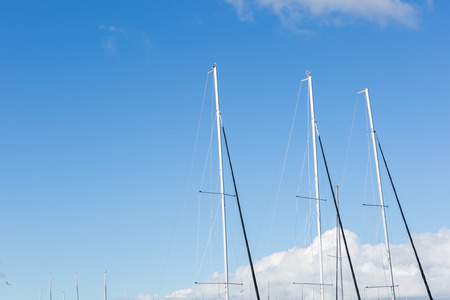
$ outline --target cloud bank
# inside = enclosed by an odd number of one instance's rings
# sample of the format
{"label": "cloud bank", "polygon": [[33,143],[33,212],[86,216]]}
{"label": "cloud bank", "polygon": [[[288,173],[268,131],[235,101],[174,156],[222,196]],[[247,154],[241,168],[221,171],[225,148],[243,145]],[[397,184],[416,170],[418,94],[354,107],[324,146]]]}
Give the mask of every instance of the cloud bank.
{"label": "cloud bank", "polygon": [[[356,19],[360,19],[377,23],[384,26],[391,22],[396,23],[412,28],[417,27],[421,10],[420,6],[409,1],[399,0],[292,0],[224,0],[233,6],[241,20],[253,20],[254,13],[258,10],[266,10],[279,17],[282,23],[290,27],[300,27],[307,22],[312,21],[318,21],[323,24],[345,24]],[[428,7],[432,7],[432,0],[427,0],[424,5]]]}
{"label": "cloud bank", "polygon": [[[255,269],[260,291],[261,298],[268,298],[270,292],[271,299],[287,299],[300,298],[311,299],[318,296],[319,290],[318,286],[302,285],[296,285],[292,282],[303,283],[318,283],[318,238],[307,248],[300,248],[294,247],[286,251],[278,252],[266,257],[255,263]],[[347,240],[361,296],[367,299],[389,298],[389,288],[365,288],[369,286],[378,286],[389,285],[386,259],[383,257],[385,252],[384,245],[361,244],[356,234],[350,231],[346,231]],[[426,233],[415,235],[414,240],[432,292],[435,299],[446,299],[450,293],[450,240],[450,229],[443,228],[437,233]],[[391,245],[392,256],[397,296],[412,299],[426,296],[426,291],[409,242],[403,244]],[[211,285],[195,285],[187,289],[178,290],[167,296],[157,299],[217,299],[219,293],[223,297],[223,286]],[[335,284],[335,257],[336,249],[335,230],[329,230],[323,234],[322,240],[324,257],[324,283]],[[230,299],[255,298],[249,266],[242,266],[230,275],[230,282],[241,282],[243,286],[230,286]],[[343,275],[344,297],[349,298],[355,298],[356,294],[345,253],[343,251]],[[224,282],[223,274],[214,273],[206,282]],[[324,288],[325,298],[332,299],[336,289],[331,286]],[[144,295],[140,295],[141,299],[146,299]]]}

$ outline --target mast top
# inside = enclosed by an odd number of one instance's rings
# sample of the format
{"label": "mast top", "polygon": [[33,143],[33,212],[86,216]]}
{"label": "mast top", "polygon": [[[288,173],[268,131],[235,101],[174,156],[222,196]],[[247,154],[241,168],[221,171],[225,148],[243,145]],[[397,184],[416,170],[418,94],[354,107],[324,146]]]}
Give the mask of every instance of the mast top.
{"label": "mast top", "polygon": [[368,89],[368,88],[366,88],[358,92],[356,93],[358,94],[364,93],[369,90]]}
{"label": "mast top", "polygon": [[309,70],[305,71],[305,73],[307,77],[308,78],[306,78],[300,81],[302,82],[307,80],[311,78],[311,71],[307,71]]}
{"label": "mast top", "polygon": [[214,63],[211,68],[210,71],[207,72],[209,73],[213,72],[216,67],[217,69],[217,63]]}

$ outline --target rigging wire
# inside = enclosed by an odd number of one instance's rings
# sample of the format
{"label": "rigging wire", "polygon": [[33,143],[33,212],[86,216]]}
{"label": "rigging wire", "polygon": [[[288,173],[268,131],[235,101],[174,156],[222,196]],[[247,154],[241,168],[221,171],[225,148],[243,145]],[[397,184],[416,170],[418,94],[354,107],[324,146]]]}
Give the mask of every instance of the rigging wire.
{"label": "rigging wire", "polygon": [[[197,125],[197,131],[195,136],[193,148],[191,157],[191,161],[189,167],[187,168],[185,178],[187,177],[187,183],[183,186],[182,190],[184,190],[184,195],[179,198],[179,204],[183,201],[183,206],[177,204],[177,208],[175,220],[172,229],[169,241],[169,245],[165,259],[159,287],[158,294],[160,294],[164,280],[170,253],[171,253],[177,222],[182,223],[184,218],[184,212],[186,208],[188,196],[189,188],[192,176],[194,161],[196,153],[199,133],[201,120],[207,87],[208,80],[209,74],[206,75],[205,86],[201,106],[201,108]],[[180,214],[180,207],[184,208],[181,213],[182,217],[178,219],[178,215]]]}
{"label": "rigging wire", "polygon": [[276,209],[278,204],[280,191],[285,169],[288,154],[291,141],[297,112],[300,96],[302,86],[302,82],[301,81],[300,85],[297,98],[294,114],[287,145],[283,163],[282,168],[281,174],[278,187],[277,192],[275,199],[275,203],[269,229],[266,246],[266,250],[268,249],[271,233],[274,221]]}
{"label": "rigging wire", "polygon": [[347,137],[347,145],[343,163],[341,169],[342,169],[341,174],[340,182],[339,186],[343,185],[345,179],[346,171],[348,160],[353,134],[354,125],[356,117],[357,108],[358,100],[358,93],[356,96],[352,119],[351,123]]}
{"label": "rigging wire", "polygon": [[353,267],[351,260],[347,243],[344,230],[341,219],[335,195],[328,168],[322,143],[317,126],[317,124],[315,124],[315,129],[316,129],[320,147],[322,154],[324,165],[327,175],[334,203],[336,210],[337,217],[338,219],[345,248],[347,255],[348,260],[351,271],[354,284],[355,290],[356,291],[358,300],[360,300],[361,299]]}
{"label": "rigging wire", "polygon": [[236,183],[233,169],[231,161],[229,149],[226,136],[225,130],[223,124],[221,123],[222,124],[222,128],[223,136],[226,148],[227,155],[230,168],[231,175],[236,197],[236,202],[238,207],[242,228],[244,237],[250,266],[251,269],[253,282],[257,299],[258,300],[260,300],[259,291],[258,287],[252,259],[249,247],[249,245],[245,228],[239,198]]}
{"label": "rigging wire", "polygon": [[[311,176],[307,176],[308,180],[308,198],[313,199],[311,193],[312,189],[311,174],[312,174],[311,170],[310,147],[310,137],[311,131],[310,112],[309,105],[310,105],[309,101],[305,101],[307,102],[306,116],[307,130],[307,136],[302,164],[298,183],[297,187],[297,195],[300,195],[300,191],[303,174],[306,161],[307,163],[307,173]],[[307,244],[312,244],[312,239],[310,233],[311,233],[312,215],[313,214],[312,209],[312,201],[309,201],[309,209],[306,217],[301,228],[306,230],[297,230],[295,227],[295,232],[307,232],[308,233],[303,242],[305,246],[305,241],[309,239],[309,243]],[[296,209],[296,218],[298,218],[298,210]],[[295,239],[297,244],[300,235]],[[297,209],[298,202],[296,200],[296,207]]]}
{"label": "rigging wire", "polygon": [[[210,135],[209,142],[205,159],[200,183],[200,187],[204,187],[203,186],[205,179],[207,167],[208,165],[212,168],[212,161],[208,164],[208,160],[212,160],[212,143],[214,128],[214,114],[211,113]],[[201,194],[198,197],[198,205],[197,228],[197,233],[196,258],[195,265],[197,269],[195,273],[197,274],[199,272],[198,267],[198,262],[200,231],[201,207]],[[203,112],[206,95],[207,84],[208,82],[209,72],[207,75],[207,80],[205,85],[205,89],[202,104],[201,113],[199,121],[197,130],[196,143],[198,143],[198,139]],[[211,185],[212,180],[211,176],[212,172],[209,172],[210,176],[210,187]],[[212,225],[210,223],[210,231]],[[198,275],[194,277],[196,279]]]}
{"label": "rigging wire", "polygon": [[[208,164],[208,160],[212,160],[212,154],[211,156],[212,150],[213,128],[211,131],[210,138],[203,169],[200,185],[200,187],[203,187],[204,182],[208,165],[209,165],[211,169],[212,166],[212,161]],[[196,263],[196,267],[198,264],[199,241],[200,226],[201,212],[201,196],[199,193],[198,200],[198,207],[197,228],[197,246]],[[212,186],[212,180],[211,176],[212,172],[210,170],[209,186]],[[212,226],[211,224],[210,227]]]}
{"label": "rigging wire", "polygon": [[211,248],[207,246],[210,245],[212,235],[213,235],[214,224],[216,224],[217,217],[219,213],[220,204],[219,206],[218,204],[215,212],[214,217],[213,219],[211,214],[211,220],[209,233],[205,248],[203,252],[203,254],[199,264],[195,278],[197,280],[200,274],[204,260],[205,259],[208,248]]}
{"label": "rigging wire", "polygon": [[389,179],[399,208],[405,226],[415,255],[421,274],[422,278],[428,294],[430,300],[432,300],[433,299],[430,288],[429,288],[427,280],[417,253],[411,234],[404,215],[403,210],[401,205],[394,185],[393,182],[384,154],[382,150],[380,141],[379,140],[377,136],[377,138],[378,146],[384,162]]}

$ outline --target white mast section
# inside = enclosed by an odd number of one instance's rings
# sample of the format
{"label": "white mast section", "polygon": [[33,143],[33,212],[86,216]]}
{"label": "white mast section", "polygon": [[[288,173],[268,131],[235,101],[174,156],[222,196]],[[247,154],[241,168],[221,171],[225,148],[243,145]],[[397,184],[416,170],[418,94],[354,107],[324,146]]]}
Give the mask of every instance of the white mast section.
{"label": "white mast section", "polygon": [[75,273],[75,277],[76,289],[76,300],[79,300],[79,291],[78,286],[77,273]]}
{"label": "white mast section", "polygon": [[384,235],[386,247],[387,257],[388,255],[388,261],[390,272],[392,299],[395,300],[395,291],[393,271],[391,259],[390,246],[388,236],[386,219],[385,214],[385,210],[380,174],[376,144],[376,133],[374,129],[371,108],[368,90],[367,88],[357,93],[365,93],[366,100],[371,130],[372,143],[374,155],[374,160],[375,162],[377,179],[379,196],[380,202],[381,212],[383,221]]}
{"label": "white mast section", "polygon": [[316,138],[316,124],[314,112],[314,105],[312,89],[312,83],[311,76],[308,72],[307,78],[301,81],[308,80],[309,94],[310,106],[312,138],[313,146],[314,168],[314,174],[315,190],[316,200],[317,222],[317,230],[319,245],[319,263],[320,285],[320,299],[324,300],[323,267],[322,241],[321,232],[320,204],[319,194],[318,171],[317,155]]}
{"label": "white mast section", "polygon": [[226,225],[225,200],[224,188],[223,169],[222,149],[221,128],[221,123],[222,123],[219,104],[218,88],[217,73],[217,66],[213,64],[212,69],[214,77],[215,95],[216,114],[218,146],[219,160],[220,184],[220,188],[222,211],[222,218],[223,240],[224,264],[225,286],[225,300],[229,300],[228,262],[227,246]]}
{"label": "white mast section", "polygon": [[50,272],[49,279],[49,300],[52,300],[52,276]]}
{"label": "white mast section", "polygon": [[[341,237],[340,233],[341,231],[341,227],[339,222],[337,222],[337,257],[339,265],[339,270],[340,274],[338,277],[340,276],[340,286],[341,298],[342,300],[344,299],[343,286],[343,281],[342,264],[342,260],[341,241]],[[336,190],[336,193],[337,207],[339,211],[339,186],[335,186]],[[338,290],[338,281],[336,281],[336,287]],[[338,294],[336,294],[336,300],[338,299]]]}

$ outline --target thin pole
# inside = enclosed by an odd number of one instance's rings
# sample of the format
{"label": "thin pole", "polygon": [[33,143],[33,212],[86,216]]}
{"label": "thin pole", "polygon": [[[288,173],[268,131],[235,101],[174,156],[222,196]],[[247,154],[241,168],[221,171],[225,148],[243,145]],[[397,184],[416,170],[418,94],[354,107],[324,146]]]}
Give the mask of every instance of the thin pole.
{"label": "thin pole", "polygon": [[221,131],[221,117],[219,103],[218,87],[217,74],[217,66],[213,64],[212,69],[214,77],[215,95],[216,113],[217,129],[218,147],[219,161],[220,183],[221,202],[222,208],[222,218],[223,240],[224,264],[225,286],[225,300],[229,300],[228,273],[228,260],[227,247],[226,224],[225,201],[224,189],[223,168],[222,148]]}
{"label": "thin pole", "polygon": [[76,299],[79,300],[79,291],[78,286],[77,273],[75,273],[75,277],[76,289]]}
{"label": "thin pole", "polygon": [[394,300],[396,299],[395,292],[393,271],[391,257],[389,241],[388,236],[387,226],[385,213],[385,209],[383,195],[381,183],[380,173],[378,160],[378,156],[376,144],[376,136],[375,138],[376,133],[374,129],[373,121],[370,102],[368,88],[367,88],[362,91],[365,93],[368,112],[371,131],[372,143],[374,155],[374,159],[376,167],[376,171],[380,204],[382,217],[383,221],[384,235],[389,266],[391,283],[392,299]]}
{"label": "thin pole", "polygon": [[316,198],[317,223],[317,230],[319,245],[319,265],[320,271],[319,269],[320,279],[320,296],[321,300],[324,300],[323,283],[323,263],[322,246],[321,227],[320,204],[318,174],[317,152],[316,145],[315,119],[314,110],[314,105],[312,89],[312,83],[311,76],[309,73],[307,78],[308,82],[311,117],[312,140],[313,144],[314,169],[315,192]]}
{"label": "thin pole", "polygon": [[322,143],[320,135],[317,127],[316,125],[317,134],[319,142],[326,171],[330,188],[332,195],[337,215],[339,222],[341,233],[345,248],[351,272],[354,285],[358,300],[361,300],[359,289],[357,283],[355,274],[349,251],[341,218],[333,188],[330,175],[328,168]]}
{"label": "thin pole", "polygon": [[49,279],[49,300],[52,300],[52,276],[50,272]]}
{"label": "thin pole", "polygon": [[[337,217],[337,226],[339,230],[338,233],[338,253],[339,261],[340,277],[341,297],[342,300],[344,299],[343,286],[343,282],[342,263],[342,254],[341,241],[341,237],[340,232],[341,226],[339,222],[339,220]],[[336,194],[337,208],[339,212],[339,186],[336,186]],[[337,281],[336,284],[338,284]]]}
{"label": "thin pole", "polygon": [[107,290],[106,279],[106,275],[107,271],[105,271],[104,274],[104,300],[107,300]]}
{"label": "thin pole", "polygon": [[430,300],[434,299],[433,298],[423,269],[417,252],[408,226],[404,215],[403,210],[398,197],[388,166],[383,152],[381,146],[379,139],[377,137],[378,144],[386,169],[388,175],[398,204],[400,212],[406,228],[410,241],[412,247],[420,270],[421,274],[423,280]]}
{"label": "thin pole", "polygon": [[[339,249],[339,243],[340,239],[339,232],[339,222],[336,214],[336,257],[335,284],[336,288],[335,289],[335,299],[338,300],[338,293],[339,289],[338,285],[339,279],[339,275],[338,271],[339,267],[339,258],[340,260],[339,254],[340,256]],[[339,186],[335,186],[336,191],[337,203],[339,207],[339,203],[338,190]]]}
{"label": "thin pole", "polygon": [[223,127],[223,123],[221,123],[222,127],[222,129],[225,145],[226,150],[229,163],[232,179],[235,192],[236,202],[237,204],[243,232],[248,257],[252,275],[257,300],[260,300],[259,291],[257,283],[256,276],[254,269],[253,261],[251,256],[250,249],[246,232],[243,218],[242,211],[240,204],[239,196],[237,188],[236,182],[232,165],[231,158],[224,126]]}
{"label": "thin pole", "polygon": [[340,276],[341,294],[341,298],[342,300],[344,299],[343,282],[343,262],[341,242],[341,237],[339,237],[339,247],[340,265]]}

